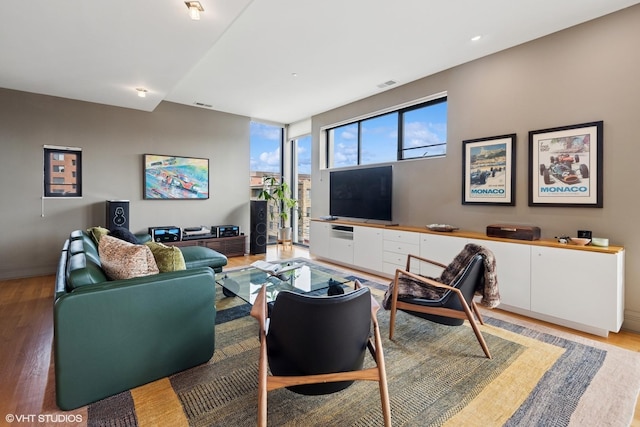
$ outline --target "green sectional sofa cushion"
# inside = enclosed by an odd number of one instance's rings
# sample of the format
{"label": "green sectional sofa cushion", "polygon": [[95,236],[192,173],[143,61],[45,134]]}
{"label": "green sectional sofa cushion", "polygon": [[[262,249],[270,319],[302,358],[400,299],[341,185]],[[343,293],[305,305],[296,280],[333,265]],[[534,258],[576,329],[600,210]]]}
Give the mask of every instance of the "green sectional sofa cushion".
{"label": "green sectional sofa cushion", "polygon": [[102,267],[98,247],[89,233],[76,229],[63,245],[57,271],[53,313],[54,319],[54,356],[56,399],[57,405],[64,410],[71,410],[206,362],[212,357],[215,346],[215,282],[214,269],[221,271],[227,261],[225,256],[207,248],[184,258],[187,269],[118,280],[109,280]]}

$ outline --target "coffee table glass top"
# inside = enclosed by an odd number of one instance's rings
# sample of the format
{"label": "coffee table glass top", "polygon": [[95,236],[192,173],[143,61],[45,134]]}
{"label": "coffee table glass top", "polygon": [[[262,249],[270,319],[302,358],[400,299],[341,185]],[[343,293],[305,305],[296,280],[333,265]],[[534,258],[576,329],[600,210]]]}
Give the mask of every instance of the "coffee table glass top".
{"label": "coffee table glass top", "polygon": [[287,290],[304,294],[309,294],[327,295],[322,290],[326,289],[333,283],[342,285],[349,284],[348,280],[317,268],[303,264],[284,263],[279,264],[283,270],[289,270],[279,273],[270,273],[255,267],[249,267],[228,272],[216,273],[216,282],[223,287],[224,294],[228,296],[236,296],[247,302],[253,304],[262,286],[266,284],[267,288],[267,302],[273,302],[280,291]]}

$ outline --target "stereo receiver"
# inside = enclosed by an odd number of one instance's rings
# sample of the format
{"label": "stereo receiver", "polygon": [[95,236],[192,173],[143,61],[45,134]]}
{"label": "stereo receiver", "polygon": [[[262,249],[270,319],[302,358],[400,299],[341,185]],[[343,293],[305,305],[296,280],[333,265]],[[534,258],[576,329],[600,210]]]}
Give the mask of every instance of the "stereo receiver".
{"label": "stereo receiver", "polygon": [[239,231],[239,226],[231,225],[222,225],[220,226],[213,226],[212,228],[214,236],[216,234],[218,238],[239,236],[240,232]]}
{"label": "stereo receiver", "polygon": [[182,233],[180,228],[175,226],[165,226],[163,227],[149,227],[149,233],[151,236],[153,241],[158,242],[176,242],[181,240]]}

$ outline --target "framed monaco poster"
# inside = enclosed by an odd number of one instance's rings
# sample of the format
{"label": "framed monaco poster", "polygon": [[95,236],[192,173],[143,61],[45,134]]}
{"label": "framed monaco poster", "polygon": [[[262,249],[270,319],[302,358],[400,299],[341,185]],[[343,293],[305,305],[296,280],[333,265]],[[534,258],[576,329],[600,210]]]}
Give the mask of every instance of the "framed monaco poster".
{"label": "framed monaco poster", "polygon": [[602,208],[603,204],[603,173],[602,169],[603,145],[603,121],[533,131],[529,131],[529,206],[586,207]]}
{"label": "framed monaco poster", "polygon": [[515,134],[506,135],[469,140],[463,141],[463,173],[462,204],[500,205],[515,206]]}

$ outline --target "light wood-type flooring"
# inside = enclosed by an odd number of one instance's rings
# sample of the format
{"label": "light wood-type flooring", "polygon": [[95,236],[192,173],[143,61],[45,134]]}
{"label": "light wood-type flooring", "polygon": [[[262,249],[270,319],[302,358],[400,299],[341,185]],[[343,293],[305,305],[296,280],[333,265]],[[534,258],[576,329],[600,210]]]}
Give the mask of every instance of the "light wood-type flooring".
{"label": "light wood-type flooring", "polygon": [[[47,425],[39,422],[45,414],[65,414],[71,420],[75,418],[82,421],[77,425],[83,425],[86,421],[86,407],[66,413],[57,409],[52,399],[54,383],[51,367],[51,356],[53,332],[52,308],[55,276],[48,276],[0,281],[0,425],[9,425],[6,420],[13,416],[32,417],[33,423],[16,423],[12,425]],[[269,261],[299,257],[309,258],[308,250],[302,246],[284,247],[269,246],[266,255],[258,255],[230,258],[226,269],[246,265],[260,259]],[[640,351],[640,334],[624,330],[618,333],[611,333],[607,339],[534,320],[534,322],[635,351]],[[358,271],[358,275],[368,277],[381,283],[387,283],[389,279],[372,276]],[[639,405],[637,405],[632,426],[640,426]],[[67,425],[74,423],[52,422],[48,425]]]}

